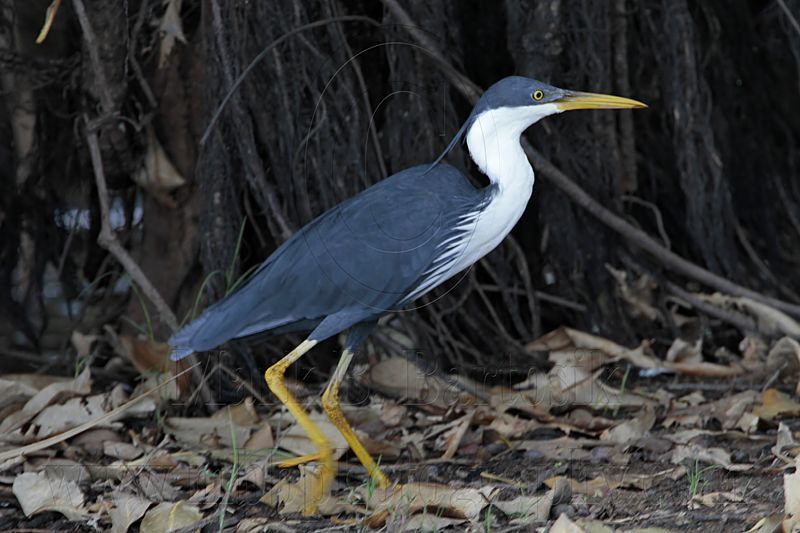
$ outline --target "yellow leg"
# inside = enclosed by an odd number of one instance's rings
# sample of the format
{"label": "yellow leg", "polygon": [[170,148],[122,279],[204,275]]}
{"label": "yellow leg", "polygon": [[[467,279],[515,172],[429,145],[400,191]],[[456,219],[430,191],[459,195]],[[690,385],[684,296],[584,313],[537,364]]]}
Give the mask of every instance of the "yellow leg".
{"label": "yellow leg", "polygon": [[284,404],[293,416],[308,435],[317,448],[320,471],[319,475],[312,486],[311,494],[307,495],[308,501],[304,510],[304,515],[311,515],[315,513],[321,499],[328,490],[335,474],[331,445],[328,440],[284,385],[284,376],[287,368],[315,345],[318,341],[306,340],[282,359],[265,371],[265,378],[267,385],[280,402]]}
{"label": "yellow leg", "polygon": [[347,421],[341,409],[339,397],[339,389],[354,354],[350,348],[345,348],[335,371],[328,386],[322,396],[322,405],[328,417],[345,439],[362,464],[381,489],[387,489],[391,484],[390,480],[380,469],[368,452],[359,441],[355,433]]}

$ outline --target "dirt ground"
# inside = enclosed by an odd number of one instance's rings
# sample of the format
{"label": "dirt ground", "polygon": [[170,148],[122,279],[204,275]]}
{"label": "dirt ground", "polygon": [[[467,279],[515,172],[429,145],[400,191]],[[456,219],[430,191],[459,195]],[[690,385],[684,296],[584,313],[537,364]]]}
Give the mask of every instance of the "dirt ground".
{"label": "dirt ground", "polygon": [[[338,477],[315,517],[302,517],[306,483],[314,477],[315,465],[279,469],[280,460],[313,452],[309,439],[280,405],[264,396],[221,408],[210,416],[178,399],[182,391],[165,392],[172,372],[151,376],[138,387],[162,392],[160,399],[121,392],[116,376],[86,367],[75,379],[18,375],[0,386],[0,404],[9,402],[0,429],[7,429],[0,452],[0,531],[32,532],[45,531],[225,531],[243,533],[259,531],[548,531],[621,531],[660,527],[659,531],[747,531],[761,523],[759,531],[774,531],[787,511],[799,497],[792,481],[800,445],[794,439],[800,407],[794,399],[795,369],[783,364],[779,372],[743,373],[733,378],[683,375],[687,372],[729,372],[737,366],[710,366],[704,360],[655,377],[618,363],[626,358],[646,367],[651,361],[642,349],[624,350],[600,338],[561,332],[559,348],[549,351],[553,369],[510,387],[451,380],[423,372],[405,359],[384,358],[353,372],[343,392],[345,415],[396,486],[384,492],[375,487],[346,445],[332,441],[338,453]],[[290,386],[329,438],[336,431],[319,411],[318,396],[324,385],[291,380]],[[33,450],[25,448],[45,438],[57,438],[51,446]],[[77,436],[59,440],[64,431],[78,426]],[[571,353],[570,366],[558,366],[564,353]],[[100,424],[97,420],[113,414],[118,422]],[[259,383],[250,392],[260,396]],[[14,389],[21,399],[7,397]]]}

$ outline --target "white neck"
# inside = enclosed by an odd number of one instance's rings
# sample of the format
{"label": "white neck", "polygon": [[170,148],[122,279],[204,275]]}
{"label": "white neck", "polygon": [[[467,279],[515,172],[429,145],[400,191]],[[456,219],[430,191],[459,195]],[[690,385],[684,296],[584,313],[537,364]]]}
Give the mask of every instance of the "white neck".
{"label": "white neck", "polygon": [[497,108],[486,111],[477,116],[467,133],[466,140],[470,155],[482,172],[486,174],[493,184],[497,184],[500,189],[524,187],[529,188],[533,186],[533,171],[520,144],[520,136],[530,126],[542,118],[560,111],[554,104],[542,104],[535,106],[518,108],[508,107]]}
{"label": "white neck", "polygon": [[474,263],[493,249],[504,239],[522,215],[531,196],[534,179],[534,174],[520,143],[520,137],[526,128],[546,116],[560,111],[552,104],[543,104],[524,108],[499,108],[484,112],[478,115],[467,132],[466,140],[471,157],[497,188],[487,204],[462,216],[456,229],[460,231],[459,236],[443,242],[441,254],[430,270],[425,273],[426,280],[406,298],[409,301],[421,295]]}

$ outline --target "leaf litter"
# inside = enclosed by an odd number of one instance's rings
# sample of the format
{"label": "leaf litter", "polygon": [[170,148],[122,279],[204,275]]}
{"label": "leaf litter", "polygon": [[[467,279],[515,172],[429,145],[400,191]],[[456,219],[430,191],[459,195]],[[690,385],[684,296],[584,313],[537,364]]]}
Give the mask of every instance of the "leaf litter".
{"label": "leaf litter", "polygon": [[[159,362],[164,346],[150,341],[117,336],[108,342],[144,377],[134,391],[103,379],[100,389],[90,366],[71,379],[42,375],[0,375],[0,485],[8,486],[25,520],[45,513],[120,533],[134,529],[157,532],[221,524],[233,531],[266,530],[289,519],[301,532],[327,523],[401,531],[440,530],[486,530],[496,526],[551,527],[550,531],[622,531],[649,520],[676,531],[704,512],[731,513],[746,529],[782,523],[790,528],[800,521],[800,483],[795,465],[800,452],[795,433],[800,407],[796,393],[800,377],[800,344],[787,336],[770,345],[755,336],[743,338],[738,350],[709,356],[700,339],[676,338],[657,354],[651,341],[629,348],[597,336],[563,327],[527,345],[526,350],[546,353],[549,367],[513,384],[481,383],[424,370],[403,357],[380,358],[351,378],[374,392],[368,404],[342,406],[360,439],[397,483],[385,491],[372,485],[306,384],[293,385],[332,444],[341,474],[321,503],[319,516],[306,526],[300,517],[309,483],[316,478],[315,462],[285,471],[275,466],[283,459],[315,452],[313,444],[286,411],[248,397],[209,416],[194,416],[177,400],[189,391],[169,379],[176,370]],[[98,346],[99,336],[74,335],[72,344],[86,355]],[[759,495],[762,487],[746,488],[749,478],[774,487],[769,495],[783,494],[783,504]],[[781,333],[794,327],[783,316],[761,316]],[[740,310],[759,311],[747,302],[724,302]],[[671,503],[663,509],[648,494]],[[645,513],[630,502],[647,501]],[[158,386],[158,393],[137,397]],[[639,301],[642,314],[650,309]]]}

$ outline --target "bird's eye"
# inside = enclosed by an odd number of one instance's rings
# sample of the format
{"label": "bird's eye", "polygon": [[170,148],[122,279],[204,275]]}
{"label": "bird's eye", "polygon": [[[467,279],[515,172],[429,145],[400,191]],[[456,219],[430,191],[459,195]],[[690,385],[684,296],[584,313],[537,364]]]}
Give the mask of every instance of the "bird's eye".
{"label": "bird's eye", "polygon": [[544,96],[544,94],[542,90],[535,90],[532,95],[532,98],[536,101],[540,101]]}

